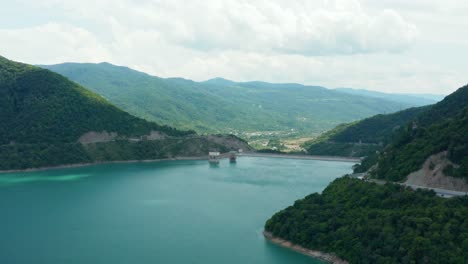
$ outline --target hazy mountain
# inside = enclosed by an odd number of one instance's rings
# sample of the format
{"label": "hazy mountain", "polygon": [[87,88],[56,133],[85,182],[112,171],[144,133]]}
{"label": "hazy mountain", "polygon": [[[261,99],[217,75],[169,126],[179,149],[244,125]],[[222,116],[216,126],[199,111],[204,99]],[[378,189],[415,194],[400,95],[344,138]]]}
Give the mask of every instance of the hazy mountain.
{"label": "hazy mountain", "polygon": [[338,88],[334,90],[346,93],[366,96],[384,99],[396,102],[402,102],[400,103],[410,104],[414,106],[422,106],[436,103],[441,100],[445,97],[444,95],[430,94],[408,94],[390,93],[386,93],[362,89],[346,88]]}
{"label": "hazy mountain", "polygon": [[116,105],[137,116],[164,124],[186,129],[193,129],[200,132],[230,132],[242,134],[247,132],[268,131],[280,131],[284,134],[294,132],[307,134],[318,133],[342,123],[360,119],[380,113],[391,113],[416,104],[390,101],[385,99],[344,93],[315,86],[305,86],[298,84],[276,84],[261,82],[250,82],[240,83],[218,78],[202,82],[196,82],[180,78],[161,78],[153,76],[124,67],[115,66],[107,63],[94,64],[82,63],[66,63],[57,65],[41,66],[61,74],[101,95]]}

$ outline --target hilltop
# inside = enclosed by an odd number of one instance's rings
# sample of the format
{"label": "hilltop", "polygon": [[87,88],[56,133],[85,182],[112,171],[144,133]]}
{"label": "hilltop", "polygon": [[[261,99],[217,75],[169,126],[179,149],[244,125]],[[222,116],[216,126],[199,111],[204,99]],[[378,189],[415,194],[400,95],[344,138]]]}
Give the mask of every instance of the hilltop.
{"label": "hilltop", "polygon": [[[116,105],[136,116],[160,123],[203,133],[232,133],[246,138],[265,135],[285,137],[293,135],[312,135],[320,133],[341,123],[357,120],[377,114],[393,112],[416,105],[412,103],[398,102],[381,98],[350,94],[315,86],[306,86],[298,84],[280,84],[261,82],[235,82],[221,78],[217,78],[203,82],[196,82],[181,78],[161,78],[136,71],[126,67],[117,66],[107,63],[94,64],[86,63],[66,63],[57,65],[41,66],[61,74],[101,95]],[[428,102],[424,99],[421,104]]]}
{"label": "hilltop", "polygon": [[391,93],[386,93],[368,90],[364,89],[346,88],[336,88],[335,90],[346,93],[371,97],[375,97],[397,102],[402,103],[410,104],[414,106],[422,106],[427,105],[434,104],[444,99],[445,95],[433,94],[413,94]]}
{"label": "hilltop", "polygon": [[178,156],[204,155],[211,149],[226,151],[235,147],[248,148],[247,144],[233,136],[197,136],[194,131],[184,131],[135,117],[111,104],[104,98],[69,80],[65,77],[51,71],[30,65],[19,63],[0,57],[0,124],[0,161],[0,170],[28,168],[103,161],[152,159],[167,158]]}
{"label": "hilltop", "polygon": [[[381,153],[375,157],[369,157],[367,164],[364,169],[372,165],[371,175],[376,178],[397,181],[412,180],[433,187],[444,187],[468,192],[468,86],[464,86],[435,105],[419,115],[399,133],[397,137],[389,143]],[[459,178],[458,182],[455,178]]]}
{"label": "hilltop", "polygon": [[468,190],[468,140],[468,86],[464,86],[434,105],[408,109],[396,113],[385,115],[377,115],[357,122],[341,125],[325,133],[316,139],[305,144],[309,154],[322,155],[355,156],[367,156],[360,166],[355,167],[355,172],[364,172],[370,169],[372,177],[392,181],[408,181],[408,183],[424,186],[439,187],[463,191]]}

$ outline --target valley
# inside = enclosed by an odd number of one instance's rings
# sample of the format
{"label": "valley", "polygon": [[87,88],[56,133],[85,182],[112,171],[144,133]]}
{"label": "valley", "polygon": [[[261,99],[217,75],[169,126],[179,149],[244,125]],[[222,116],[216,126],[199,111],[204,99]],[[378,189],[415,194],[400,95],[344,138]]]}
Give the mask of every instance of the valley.
{"label": "valley", "polygon": [[402,95],[396,99],[389,94],[382,94],[378,97],[344,92],[317,86],[310,86],[292,83],[236,82],[220,78],[199,82],[181,78],[162,78],[154,76],[125,67],[104,63],[95,64],[87,63],[65,63],[54,65],[41,65],[39,66],[57,72],[86,87],[133,115],[163,124],[183,129],[189,129],[201,133],[230,133],[250,141],[275,137],[282,138],[307,137],[319,134],[341,123],[350,122],[381,113],[389,113],[410,107],[434,103],[437,100]]}
{"label": "valley", "polygon": [[1,1],[0,16],[0,264],[360,264],[468,264],[468,18],[468,1],[270,0],[237,1],[118,0]]}
{"label": "valley", "polygon": [[[111,167],[152,166],[156,163],[170,167],[169,161],[185,163],[194,169],[204,163],[208,152],[218,150],[224,157],[229,151],[242,149],[245,154],[240,157],[239,164],[231,163],[229,167],[222,166],[223,170],[235,170],[237,177],[245,177],[245,184],[261,185],[278,184],[265,178],[266,172],[283,163],[276,176],[301,183],[301,178],[289,178],[291,174],[304,177],[310,174],[302,171],[307,163],[315,164],[314,172],[332,166],[353,168],[353,172],[363,176],[363,181],[332,173],[328,182],[321,186],[323,193],[313,193],[273,215],[265,224],[265,232],[258,231],[260,237],[264,234],[266,239],[322,260],[347,263],[361,260],[381,262],[388,260],[399,262],[408,259],[430,258],[435,261],[446,260],[457,262],[466,257],[463,253],[433,254],[435,248],[446,247],[436,239],[441,230],[443,222],[449,221],[451,230],[444,235],[456,252],[460,252],[467,233],[463,225],[456,229],[466,212],[467,168],[468,145],[467,116],[468,86],[462,87],[439,102],[428,106],[423,99],[419,106],[396,111],[396,103],[374,94],[368,97],[348,91],[340,94],[320,87],[309,87],[293,84],[237,83],[221,79],[198,83],[180,79],[162,79],[108,64],[92,64],[91,68],[95,67],[122,71],[122,75],[135,74],[147,82],[161,81],[169,89],[182,89],[172,95],[192,93],[195,98],[207,99],[198,92],[202,91],[208,96],[220,97],[221,92],[230,91],[225,98],[243,97],[231,91],[237,89],[262,101],[237,101],[238,107],[226,112],[227,103],[212,101],[216,105],[200,106],[201,101],[192,104],[198,110],[178,109],[176,118],[164,117],[173,121],[157,123],[144,113],[157,113],[166,115],[164,104],[172,105],[171,100],[184,104],[184,98],[155,95],[164,99],[156,112],[152,103],[132,114],[131,100],[121,97],[123,93],[115,93],[113,99],[109,99],[103,94],[98,94],[52,71],[0,58],[0,88],[3,110],[0,120],[5,125],[0,131],[2,138],[0,149],[0,188],[14,188],[18,184],[46,181],[58,182],[83,181],[87,176],[76,175],[58,176],[53,171],[73,170],[84,171],[94,170],[92,165]],[[178,125],[184,115],[193,115],[188,119],[199,124],[214,109],[215,126]],[[308,118],[301,107],[322,105],[325,115],[306,125]],[[73,64],[70,74],[87,72],[80,78],[92,78],[87,65]],[[282,92],[290,89],[301,92],[306,104]],[[409,240],[421,240],[425,247],[406,243],[403,250],[396,246]],[[294,255],[291,259],[287,255],[277,263],[288,263],[288,259],[300,263],[301,256]],[[414,229],[413,221],[427,223],[406,235],[402,230]],[[293,110],[284,116],[289,122],[276,118],[283,108]],[[427,219],[436,212],[445,215],[433,220],[436,226],[429,224]],[[361,100],[355,111],[343,111],[353,105],[355,100]],[[457,216],[450,218],[446,211],[447,206],[451,206]],[[255,167],[244,170],[242,162],[255,163]],[[155,96],[143,89],[140,98]],[[383,252],[374,246],[381,243],[388,245]],[[208,176],[214,173],[219,166],[209,166]],[[417,232],[425,232],[431,239],[420,238]],[[400,210],[386,205],[399,204],[404,207]],[[388,217],[414,220],[389,221]],[[226,180],[236,183],[239,179],[227,176]],[[113,106],[113,100],[123,100],[121,105]],[[250,103],[256,110],[245,112]],[[383,222],[386,227],[382,230],[375,228]],[[179,84],[178,88],[171,87],[173,80]],[[277,105],[280,99],[286,101],[286,105]],[[107,86],[118,89],[106,81],[102,85]],[[385,196],[382,203],[372,202]],[[412,96],[405,101],[415,103]],[[257,242],[251,245],[259,251]],[[86,258],[74,257],[79,262]],[[238,112],[249,116],[242,118]],[[13,259],[23,259],[16,254]],[[293,120],[303,122],[300,126]]]}

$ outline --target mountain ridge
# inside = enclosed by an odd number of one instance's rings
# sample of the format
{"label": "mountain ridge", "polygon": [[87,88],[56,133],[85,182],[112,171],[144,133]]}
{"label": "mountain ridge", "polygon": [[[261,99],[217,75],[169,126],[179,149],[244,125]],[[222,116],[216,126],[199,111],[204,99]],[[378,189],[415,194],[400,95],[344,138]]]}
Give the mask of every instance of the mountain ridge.
{"label": "mountain ridge", "polygon": [[402,180],[410,173],[419,169],[426,159],[431,155],[437,154],[443,151],[448,151],[447,158],[461,167],[456,168],[452,168],[451,175],[461,177],[468,179],[468,85],[460,88],[440,102],[434,105],[427,110],[418,115],[412,123],[407,125],[400,135],[387,146],[384,154],[380,155],[377,162],[379,165],[374,173],[375,177],[396,180]]}
{"label": "mountain ridge", "polygon": [[[223,152],[238,148],[249,149],[247,143],[231,135],[223,136],[197,136],[194,131],[184,131],[135,117],[111,104],[102,97],[69,80],[65,77],[49,70],[12,61],[0,56],[0,121],[2,125],[0,129],[0,170],[22,169],[107,161],[137,160],[170,158],[180,156],[203,156],[211,150],[217,150]],[[87,141],[81,138],[87,134]]]}
{"label": "mountain ridge", "polygon": [[410,103],[414,104],[414,106],[421,106],[430,104],[434,104],[444,99],[445,95],[431,94],[424,94],[388,93],[370,90],[365,89],[349,88],[335,88],[334,90],[346,93],[353,94],[358,94],[372,97],[381,98],[385,98],[392,101]]}
{"label": "mountain ridge", "polygon": [[203,133],[232,133],[241,136],[256,132],[277,132],[284,135],[309,133],[314,134],[320,133],[340,123],[348,122],[381,113],[393,112],[411,106],[382,99],[352,95],[331,90],[318,86],[306,86],[298,84],[275,84],[264,82],[235,82],[217,77],[200,83],[181,78],[161,78],[124,67],[107,64],[93,64],[67,63],[47,66],[41,66],[60,73],[92,90],[123,109],[137,116],[163,124],[197,131]]}
{"label": "mountain ridge", "polygon": [[302,146],[310,155],[331,155],[359,157],[367,156],[383,149],[384,146],[396,136],[395,132],[403,127],[410,121],[417,117],[422,112],[429,109],[431,106],[424,106],[411,108],[390,114],[381,114],[366,118],[352,123],[342,124],[326,132],[314,139],[303,144]]}

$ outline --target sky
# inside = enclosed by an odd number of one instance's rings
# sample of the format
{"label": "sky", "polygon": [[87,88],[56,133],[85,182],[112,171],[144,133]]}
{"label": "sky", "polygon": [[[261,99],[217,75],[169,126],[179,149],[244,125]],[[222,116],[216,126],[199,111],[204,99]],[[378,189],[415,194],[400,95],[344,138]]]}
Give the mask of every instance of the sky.
{"label": "sky", "polygon": [[162,77],[181,77],[201,81],[216,77],[221,77],[237,81],[293,82],[330,88],[345,87],[361,88],[385,92],[448,94],[468,83],[468,1],[464,0],[228,0],[205,0],[201,1],[183,0],[40,0],[0,0],[0,55],[14,60],[32,64],[54,64],[66,62],[107,62],[128,67]]}

